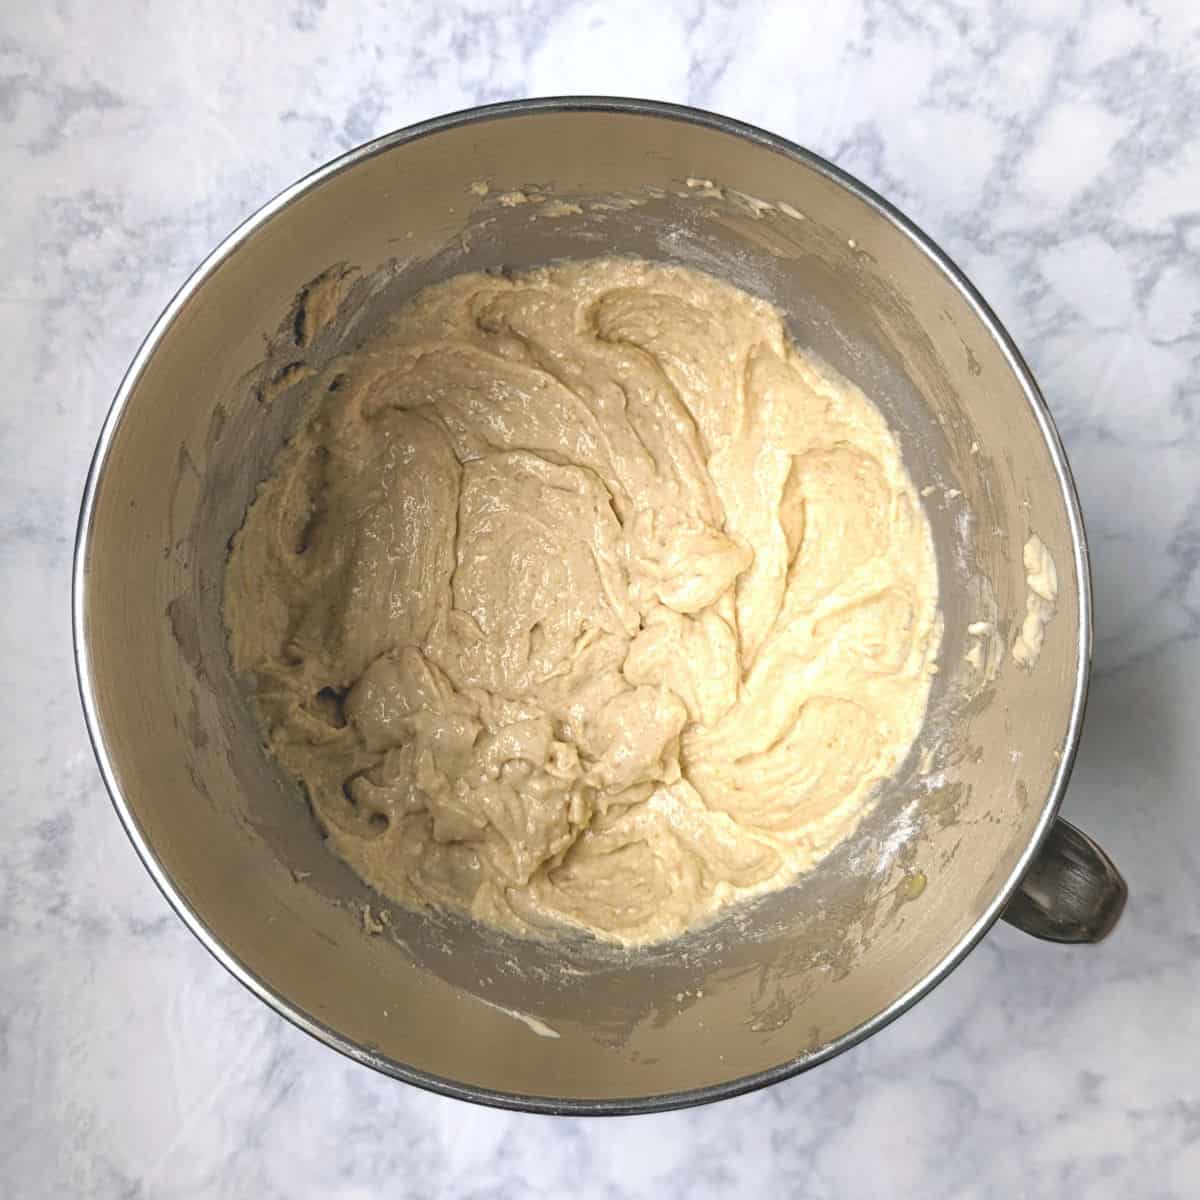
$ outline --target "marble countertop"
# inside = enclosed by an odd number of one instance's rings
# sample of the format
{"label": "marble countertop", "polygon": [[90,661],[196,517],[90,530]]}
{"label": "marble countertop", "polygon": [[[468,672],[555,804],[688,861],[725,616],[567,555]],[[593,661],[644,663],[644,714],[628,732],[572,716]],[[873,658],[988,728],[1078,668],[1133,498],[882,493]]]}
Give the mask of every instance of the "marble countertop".
{"label": "marble countertop", "polygon": [[[1186,3],[956,3],[511,0],[505,3],[159,3],[8,4],[0,15],[0,337],[7,381],[0,418],[0,635],[5,676],[0,862],[0,1190],[13,1197],[575,1196],[1058,1197],[1195,1196],[1200,1173],[1200,744],[1196,723],[1200,692],[1200,20]],[[950,251],[992,302],[1038,373],[1070,452],[1092,541],[1097,616],[1095,674],[1082,751],[1064,811],[1103,842],[1127,874],[1133,896],[1121,927],[1103,947],[1055,948],[999,926],[941,988],[877,1037],[817,1071],[754,1095],[686,1112],[616,1121],[568,1120],[491,1111],[425,1094],[353,1065],[277,1018],[224,972],[169,911],[129,846],[103,792],[82,726],[71,663],[68,580],[78,499],[94,439],[124,367],[152,320],[193,265],[236,222],[308,168],[372,136],[439,112],[507,97],[586,91],[682,100],[761,124],[822,152],[890,197]]]}

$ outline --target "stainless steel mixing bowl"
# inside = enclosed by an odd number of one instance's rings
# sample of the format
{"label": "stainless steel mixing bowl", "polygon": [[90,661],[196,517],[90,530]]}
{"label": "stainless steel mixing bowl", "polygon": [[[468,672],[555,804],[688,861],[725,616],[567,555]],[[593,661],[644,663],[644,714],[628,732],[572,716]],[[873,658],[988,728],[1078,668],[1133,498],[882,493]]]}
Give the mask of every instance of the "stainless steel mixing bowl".
{"label": "stainless steel mixing bowl", "polygon": [[[885,201],[825,161],[774,136],[717,116],[659,104],[581,98],[500,105],[441,118],[377,140],[320,169],[265,206],[216,249],[171,302],[132,362],[104,427],[83,498],[74,580],[74,624],[81,695],[102,773],[133,844],[169,901],[211,952],[260,997],[311,1034],[374,1068],[454,1096],[535,1110],[595,1113],[644,1111],[725,1097],[811,1067],[881,1027],[944,977],[1002,913],[1042,936],[1096,941],[1117,918],[1125,887],[1096,847],[1055,818],[1078,738],[1090,659],[1089,577],[1082,523],[1064,454],[1036,384],[997,319],[943,253]],[[265,753],[227,657],[219,604],[227,543],[306,397],[305,370],[352,346],[414,289],[454,271],[516,267],[615,251],[698,266],[773,300],[787,313],[796,339],[862,386],[885,411],[928,506],[938,552],[946,631],[925,734],[858,832],[812,875],[675,943],[629,955],[576,938],[545,945],[506,938],[449,915],[412,913],[384,904],[326,850],[302,798]],[[1008,652],[1026,609],[1022,546],[1035,531],[1057,563],[1060,595],[1037,668],[1023,671]],[[335,321],[317,334],[308,283],[334,265],[353,285]],[[981,672],[964,660],[976,640],[990,656]],[[996,626],[994,643],[967,633],[980,620]]]}

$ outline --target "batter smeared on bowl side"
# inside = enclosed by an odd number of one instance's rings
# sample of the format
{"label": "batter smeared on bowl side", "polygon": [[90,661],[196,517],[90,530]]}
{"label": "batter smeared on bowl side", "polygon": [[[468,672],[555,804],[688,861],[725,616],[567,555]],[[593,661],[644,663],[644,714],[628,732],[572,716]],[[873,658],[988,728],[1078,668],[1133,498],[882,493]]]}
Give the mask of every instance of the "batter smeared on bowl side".
{"label": "batter smeared on bowl side", "polygon": [[235,541],[225,581],[225,614],[235,668],[252,680],[256,708],[271,752],[303,784],[332,848],[377,890],[399,902],[451,906],[518,933],[566,923],[630,945],[675,936],[735,900],[782,885],[812,866],[855,829],[874,791],[905,757],[922,724],[937,641],[937,578],[929,528],[885,420],[861,392],[799,353],[775,308],[707,275],[623,258],[543,268],[511,279],[466,274],[420,292],[381,334],[325,373],[302,427],[281,453]]}

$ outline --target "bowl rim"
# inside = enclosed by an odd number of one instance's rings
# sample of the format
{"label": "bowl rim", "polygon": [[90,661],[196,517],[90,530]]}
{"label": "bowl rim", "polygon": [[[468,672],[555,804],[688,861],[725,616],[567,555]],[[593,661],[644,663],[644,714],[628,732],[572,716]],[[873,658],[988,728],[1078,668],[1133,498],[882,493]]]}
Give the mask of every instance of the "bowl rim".
{"label": "bowl rim", "polygon": [[[140,345],[124,375],[101,428],[84,487],[77,528],[72,571],[71,622],[77,681],[88,734],[106,790],[131,843],[165,899],[200,942],[242,985],[295,1026],[348,1057],[389,1076],[442,1095],[505,1109],[560,1115],[628,1115],[684,1108],[740,1095],[783,1080],[833,1058],[885,1027],[934,989],[957,967],[996,921],[1037,854],[1056,817],[1076,756],[1086,701],[1092,649],[1092,596],[1086,535],[1074,481],[1060,437],[1038,385],[1007,330],[971,282],[939,245],[881,195],[820,155],[757,126],[699,108],[655,100],[585,95],[573,95],[505,101],[451,112],[381,135],[319,166],[274,196],[238,225],[196,267],[163,310]],[[122,792],[106,744],[87,638],[88,579],[87,572],[96,500],[113,442],[127,405],[155,351],[185,304],[237,248],[298,198],[363,161],[407,143],[466,125],[539,114],[571,112],[641,116],[689,123],[750,142],[799,162],[854,195],[907,237],[962,295],[997,345],[1025,394],[1051,458],[1067,513],[1079,590],[1078,662],[1063,752],[1033,835],[1008,876],[978,919],[929,972],[872,1018],[816,1050],[798,1054],[760,1072],[690,1090],[615,1098],[562,1098],[502,1091],[459,1082],[408,1066],[356,1042],[304,1011],[259,978],[253,969],[230,953],[178,890],[161,863]]]}

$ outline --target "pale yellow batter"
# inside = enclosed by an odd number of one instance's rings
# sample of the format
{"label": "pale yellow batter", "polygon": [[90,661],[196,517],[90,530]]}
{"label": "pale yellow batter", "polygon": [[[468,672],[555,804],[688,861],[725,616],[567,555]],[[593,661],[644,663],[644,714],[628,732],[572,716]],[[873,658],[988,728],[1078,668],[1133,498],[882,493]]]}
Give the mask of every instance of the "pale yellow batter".
{"label": "pale yellow batter", "polygon": [[226,578],[225,611],[235,667],[249,675],[269,748],[302,783],[334,850],[380,892],[400,902],[452,906],[519,933],[566,923],[630,945],[676,935],[738,898],[786,884],[854,830],[873,792],[906,755],[922,724],[937,633],[937,580],[929,528],[883,417],[857,389],[809,361],[791,344],[776,309],[702,273],[612,258],[549,268],[511,279],[467,274],[421,292],[382,334],[322,376],[306,423],[283,451],[236,538]]}

